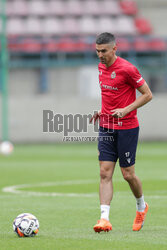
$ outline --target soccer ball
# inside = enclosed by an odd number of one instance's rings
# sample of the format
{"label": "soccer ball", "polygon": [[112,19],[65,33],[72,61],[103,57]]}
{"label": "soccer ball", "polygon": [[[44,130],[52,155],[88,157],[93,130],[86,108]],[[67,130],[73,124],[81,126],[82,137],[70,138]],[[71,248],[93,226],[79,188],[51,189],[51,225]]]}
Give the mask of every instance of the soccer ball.
{"label": "soccer ball", "polygon": [[20,237],[30,237],[34,236],[38,233],[39,229],[39,222],[37,218],[33,215],[29,213],[23,213],[19,215],[18,215],[14,221],[13,224],[13,229],[16,234]]}
{"label": "soccer ball", "polygon": [[5,141],[1,143],[0,146],[0,153],[4,155],[8,155],[12,153],[14,149],[13,144],[12,143],[8,141]]}

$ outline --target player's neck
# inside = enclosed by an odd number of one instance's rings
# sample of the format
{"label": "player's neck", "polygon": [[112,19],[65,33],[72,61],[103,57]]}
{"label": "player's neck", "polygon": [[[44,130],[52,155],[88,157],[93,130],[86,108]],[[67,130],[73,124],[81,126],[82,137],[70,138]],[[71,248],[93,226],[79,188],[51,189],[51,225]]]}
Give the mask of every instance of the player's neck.
{"label": "player's neck", "polygon": [[117,58],[116,54],[108,64],[105,64],[107,68],[111,66],[113,64],[115,64],[113,63],[115,62]]}

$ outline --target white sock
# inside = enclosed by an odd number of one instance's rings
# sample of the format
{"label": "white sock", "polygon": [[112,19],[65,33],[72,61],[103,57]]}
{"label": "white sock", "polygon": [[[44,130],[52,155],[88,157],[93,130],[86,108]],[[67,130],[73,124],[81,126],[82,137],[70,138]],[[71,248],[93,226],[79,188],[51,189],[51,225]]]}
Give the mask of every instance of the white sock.
{"label": "white sock", "polygon": [[136,198],[136,203],[137,201],[136,206],[137,211],[142,212],[144,211],[146,206],[145,203],[144,199],[144,195],[143,194],[140,198]]}
{"label": "white sock", "polygon": [[109,205],[102,205],[100,206],[101,210],[101,219],[105,219],[109,221],[109,217],[110,207]]}

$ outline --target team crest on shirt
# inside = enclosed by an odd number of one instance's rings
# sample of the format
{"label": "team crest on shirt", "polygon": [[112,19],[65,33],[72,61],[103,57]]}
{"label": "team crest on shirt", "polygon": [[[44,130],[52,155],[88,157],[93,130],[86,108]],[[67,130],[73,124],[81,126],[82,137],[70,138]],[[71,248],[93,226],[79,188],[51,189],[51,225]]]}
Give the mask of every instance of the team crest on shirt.
{"label": "team crest on shirt", "polygon": [[111,74],[111,78],[114,79],[116,76],[116,74],[114,70]]}

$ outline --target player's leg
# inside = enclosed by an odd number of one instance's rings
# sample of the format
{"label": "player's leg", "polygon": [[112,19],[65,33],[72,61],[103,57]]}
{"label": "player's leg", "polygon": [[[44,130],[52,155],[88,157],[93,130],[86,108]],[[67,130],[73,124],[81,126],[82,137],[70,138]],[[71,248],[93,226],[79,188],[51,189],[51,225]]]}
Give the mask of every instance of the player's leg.
{"label": "player's leg", "polygon": [[[110,205],[113,195],[113,189],[112,178],[114,171],[116,162],[106,161],[100,161],[100,188],[99,189],[100,203],[101,207],[103,205],[111,206]],[[105,219],[109,220],[109,213],[107,214],[103,211],[101,211],[101,218],[105,218]]]}
{"label": "player's leg", "polygon": [[137,208],[136,217],[134,221],[133,228],[134,231],[139,231],[142,227],[144,223],[145,216],[147,212],[148,208],[148,204],[146,202],[145,204],[142,188],[142,184],[139,178],[136,176],[135,171],[135,161],[136,151],[138,139],[139,128],[135,128],[133,129],[119,131],[118,136],[118,149],[119,161],[122,173],[124,178],[128,183],[136,199],[136,206]]}
{"label": "player's leg", "polygon": [[109,221],[110,202],[111,202],[113,194],[113,191],[112,178],[115,166],[117,160],[116,143],[116,133],[113,133],[113,132],[103,128],[100,128],[99,135],[99,141],[98,146],[99,152],[100,174],[100,188],[99,193],[100,199],[101,217],[97,224],[94,227],[95,232],[106,231],[112,230],[112,226]]}
{"label": "player's leg", "polygon": [[112,226],[109,220],[110,205],[113,195],[113,189],[112,178],[114,171],[116,162],[106,161],[100,161],[100,183],[99,194],[100,200],[101,216],[97,223],[94,227],[94,232],[108,231],[112,230]]}
{"label": "player's leg", "polygon": [[113,190],[112,177],[114,172],[115,166],[115,162],[107,161],[100,161],[100,186],[99,191],[100,201],[101,215],[101,219],[109,220],[110,205],[113,195]]}
{"label": "player's leg", "polygon": [[121,171],[124,178],[128,183],[133,193],[136,198],[140,198],[141,197],[143,193],[142,188],[142,184],[139,178],[136,176],[135,171],[135,165],[133,165],[129,167],[121,167]]}
{"label": "player's leg", "polygon": [[148,209],[148,205],[144,200],[144,198],[142,190],[142,185],[140,179],[136,176],[135,171],[135,166],[133,165],[129,167],[121,167],[121,170],[124,178],[128,183],[136,199],[136,206],[137,210],[136,212],[136,216],[134,220],[133,227],[133,231],[138,231],[143,227],[146,214],[147,214]]}

